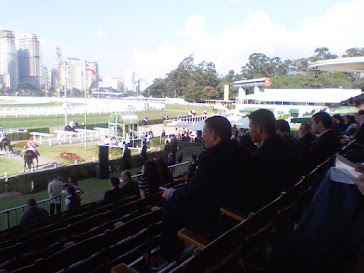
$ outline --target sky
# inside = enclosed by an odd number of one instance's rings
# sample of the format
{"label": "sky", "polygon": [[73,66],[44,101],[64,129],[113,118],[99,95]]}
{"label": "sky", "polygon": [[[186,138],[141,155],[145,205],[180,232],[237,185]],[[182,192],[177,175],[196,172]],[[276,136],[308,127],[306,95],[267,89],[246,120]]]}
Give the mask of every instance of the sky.
{"label": "sky", "polygon": [[219,74],[223,75],[232,69],[238,74],[252,53],[263,53],[270,57],[280,57],[284,60],[312,56],[317,47],[328,47],[332,53],[342,56],[347,49],[354,47],[364,47],[362,12],[364,8],[364,0],[351,1],[335,0],[307,0],[303,1],[271,0],[250,1],[244,0],[186,0],[182,1],[168,0],[106,0],[102,1],[88,0],[15,0],[0,0],[0,29],[12,29],[16,34],[31,33],[37,34],[41,45],[42,63],[49,68],[56,68],[56,45],[62,46],[64,58],[72,57],[98,62],[100,69],[100,77],[125,77],[135,71],[138,78],[152,79],[165,77],[167,73],[176,68],[183,59],[191,54],[195,56],[195,64],[203,61],[215,63]]}

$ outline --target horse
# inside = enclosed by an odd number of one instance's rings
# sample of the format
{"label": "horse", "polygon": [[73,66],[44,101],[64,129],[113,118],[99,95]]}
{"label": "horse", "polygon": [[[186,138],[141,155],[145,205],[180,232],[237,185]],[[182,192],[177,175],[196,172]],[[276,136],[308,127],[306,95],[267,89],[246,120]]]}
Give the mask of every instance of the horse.
{"label": "horse", "polygon": [[33,164],[33,171],[34,169],[34,161],[32,160],[36,159],[37,165],[37,170],[38,168],[38,155],[35,151],[31,150],[27,150],[24,154],[24,173],[26,170],[26,165],[28,165],[28,169],[31,170]]}
{"label": "horse", "polygon": [[4,138],[0,143],[0,148],[1,152],[2,150],[6,151],[6,147],[8,147],[8,151],[11,152],[9,151],[13,152],[13,151],[10,140],[6,138]]}
{"label": "horse", "polygon": [[69,125],[68,125],[64,127],[64,131],[70,131],[74,132],[75,130],[75,128],[74,128]]}

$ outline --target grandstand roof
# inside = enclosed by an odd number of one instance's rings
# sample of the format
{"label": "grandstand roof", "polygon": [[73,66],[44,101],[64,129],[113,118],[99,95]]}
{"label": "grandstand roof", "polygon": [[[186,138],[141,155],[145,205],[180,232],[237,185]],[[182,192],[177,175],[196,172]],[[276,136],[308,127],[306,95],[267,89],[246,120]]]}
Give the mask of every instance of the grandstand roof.
{"label": "grandstand roof", "polygon": [[342,58],[332,59],[326,60],[322,60],[312,63],[309,67],[309,69],[315,70],[326,71],[330,71],[351,72],[364,72],[364,57],[344,57]]}

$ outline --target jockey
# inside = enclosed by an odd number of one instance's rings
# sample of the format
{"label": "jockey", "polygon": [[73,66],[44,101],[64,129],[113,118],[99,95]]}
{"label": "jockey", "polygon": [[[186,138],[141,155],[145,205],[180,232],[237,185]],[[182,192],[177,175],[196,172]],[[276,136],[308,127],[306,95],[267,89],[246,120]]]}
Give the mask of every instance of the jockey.
{"label": "jockey", "polygon": [[0,124],[0,142],[4,139],[8,138],[7,137],[7,134],[6,133],[2,126]]}
{"label": "jockey", "polygon": [[39,152],[36,147],[36,143],[34,141],[32,137],[31,137],[28,142],[28,150],[31,150],[37,153],[38,155],[39,156],[40,156]]}
{"label": "jockey", "polygon": [[74,128],[76,124],[75,123],[73,120],[71,120],[69,125],[73,128]]}

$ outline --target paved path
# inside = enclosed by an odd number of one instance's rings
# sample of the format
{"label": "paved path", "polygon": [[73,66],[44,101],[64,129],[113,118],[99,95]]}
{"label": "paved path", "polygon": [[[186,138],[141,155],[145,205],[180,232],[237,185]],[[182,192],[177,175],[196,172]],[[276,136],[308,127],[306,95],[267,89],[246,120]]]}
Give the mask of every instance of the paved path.
{"label": "paved path", "polygon": [[[42,156],[38,157],[38,169],[48,169],[54,167],[55,164],[60,164],[56,159],[49,157],[41,155]],[[9,158],[8,154],[4,157],[7,158],[15,160],[22,162],[24,162],[24,160],[20,155],[20,151],[19,152],[11,153]],[[36,163],[34,159],[35,165]]]}

